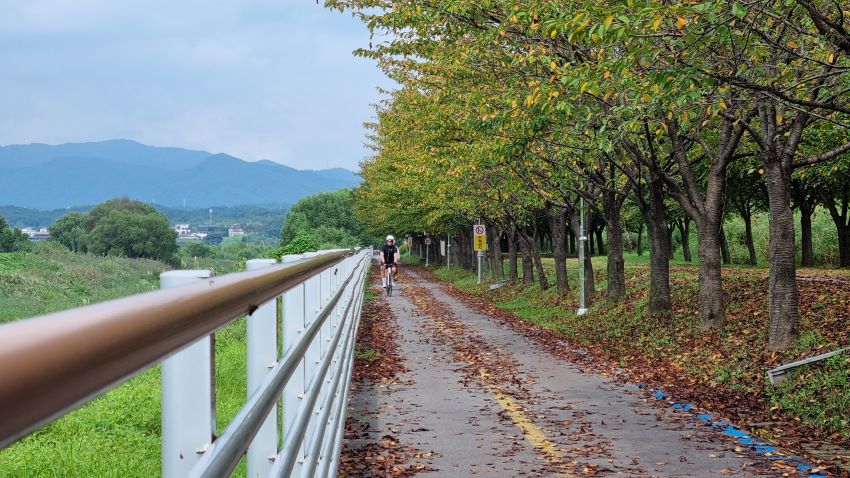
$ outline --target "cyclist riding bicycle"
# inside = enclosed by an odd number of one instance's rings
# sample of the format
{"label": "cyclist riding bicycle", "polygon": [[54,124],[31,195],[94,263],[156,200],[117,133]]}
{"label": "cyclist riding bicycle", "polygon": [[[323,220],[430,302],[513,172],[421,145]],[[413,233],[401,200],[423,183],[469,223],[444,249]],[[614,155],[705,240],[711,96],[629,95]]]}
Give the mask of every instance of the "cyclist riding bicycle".
{"label": "cyclist riding bicycle", "polygon": [[398,248],[395,244],[395,240],[393,235],[388,235],[386,238],[386,244],[383,245],[380,250],[381,271],[382,281],[382,287],[386,287],[386,267],[392,267],[393,279],[395,281],[397,277],[398,269],[397,265],[400,257],[400,253]]}

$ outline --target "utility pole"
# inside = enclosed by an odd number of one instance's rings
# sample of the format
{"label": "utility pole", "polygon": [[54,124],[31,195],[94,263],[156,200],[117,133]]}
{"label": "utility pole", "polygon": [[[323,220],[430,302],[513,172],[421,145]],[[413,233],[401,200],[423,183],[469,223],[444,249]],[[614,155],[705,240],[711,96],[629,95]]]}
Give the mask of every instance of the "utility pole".
{"label": "utility pole", "polygon": [[587,238],[585,232],[586,226],[585,224],[584,197],[580,197],[580,211],[579,246],[578,257],[579,263],[580,303],[579,308],[576,313],[578,317],[584,315],[588,312],[586,305],[585,255],[585,250]]}
{"label": "utility pole", "polygon": [[451,265],[450,260],[451,262],[451,242],[450,235],[447,234],[446,250],[447,268],[450,269]]}

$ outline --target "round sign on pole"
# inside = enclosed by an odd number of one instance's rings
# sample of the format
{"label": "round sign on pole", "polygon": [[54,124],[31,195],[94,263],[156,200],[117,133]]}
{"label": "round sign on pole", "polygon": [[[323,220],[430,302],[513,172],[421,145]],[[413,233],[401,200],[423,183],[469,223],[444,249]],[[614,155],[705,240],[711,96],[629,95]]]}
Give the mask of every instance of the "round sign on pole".
{"label": "round sign on pole", "polygon": [[424,242],[426,246],[427,245],[431,245],[431,238],[425,238]]}
{"label": "round sign on pole", "polygon": [[484,225],[479,224],[474,226],[474,234],[479,235],[484,235],[486,231]]}

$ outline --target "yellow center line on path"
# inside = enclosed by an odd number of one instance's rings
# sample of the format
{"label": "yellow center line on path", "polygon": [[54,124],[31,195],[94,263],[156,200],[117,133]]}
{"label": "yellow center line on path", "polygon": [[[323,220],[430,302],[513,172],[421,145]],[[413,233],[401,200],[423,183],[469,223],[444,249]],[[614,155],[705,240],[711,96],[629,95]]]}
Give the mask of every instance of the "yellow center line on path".
{"label": "yellow center line on path", "polygon": [[[514,424],[544,459],[558,471],[558,476],[562,478],[579,478],[568,467],[575,464],[574,459],[571,463],[562,454],[555,443],[548,438],[541,427],[537,425],[527,411],[512,397],[500,389],[493,378],[481,367],[467,359],[467,364],[472,368],[476,369],[485,388],[492,394]],[[456,337],[458,333],[450,329],[444,318],[429,311],[424,305],[421,298],[411,292],[411,298],[414,304],[422,310],[427,316],[431,318],[437,329],[455,348],[459,350]]]}
{"label": "yellow center line on path", "polygon": [[511,397],[493,385],[484,369],[479,368],[478,372],[486,388],[492,393],[499,404],[505,411],[510,419],[521,431],[523,435],[545,458],[551,464],[559,468],[559,476],[566,478],[574,478],[578,476],[566,470],[566,461],[558,449],[555,443],[548,439],[543,430],[535,423],[524,408]]}

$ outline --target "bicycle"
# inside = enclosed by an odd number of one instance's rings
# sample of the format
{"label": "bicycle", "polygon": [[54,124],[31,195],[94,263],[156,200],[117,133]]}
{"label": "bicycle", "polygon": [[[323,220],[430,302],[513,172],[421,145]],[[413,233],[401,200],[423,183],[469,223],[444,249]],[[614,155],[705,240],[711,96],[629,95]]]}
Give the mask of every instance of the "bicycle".
{"label": "bicycle", "polygon": [[392,296],[392,291],[394,284],[393,269],[392,265],[388,266],[384,263],[386,276],[385,279],[385,289],[388,297]]}

